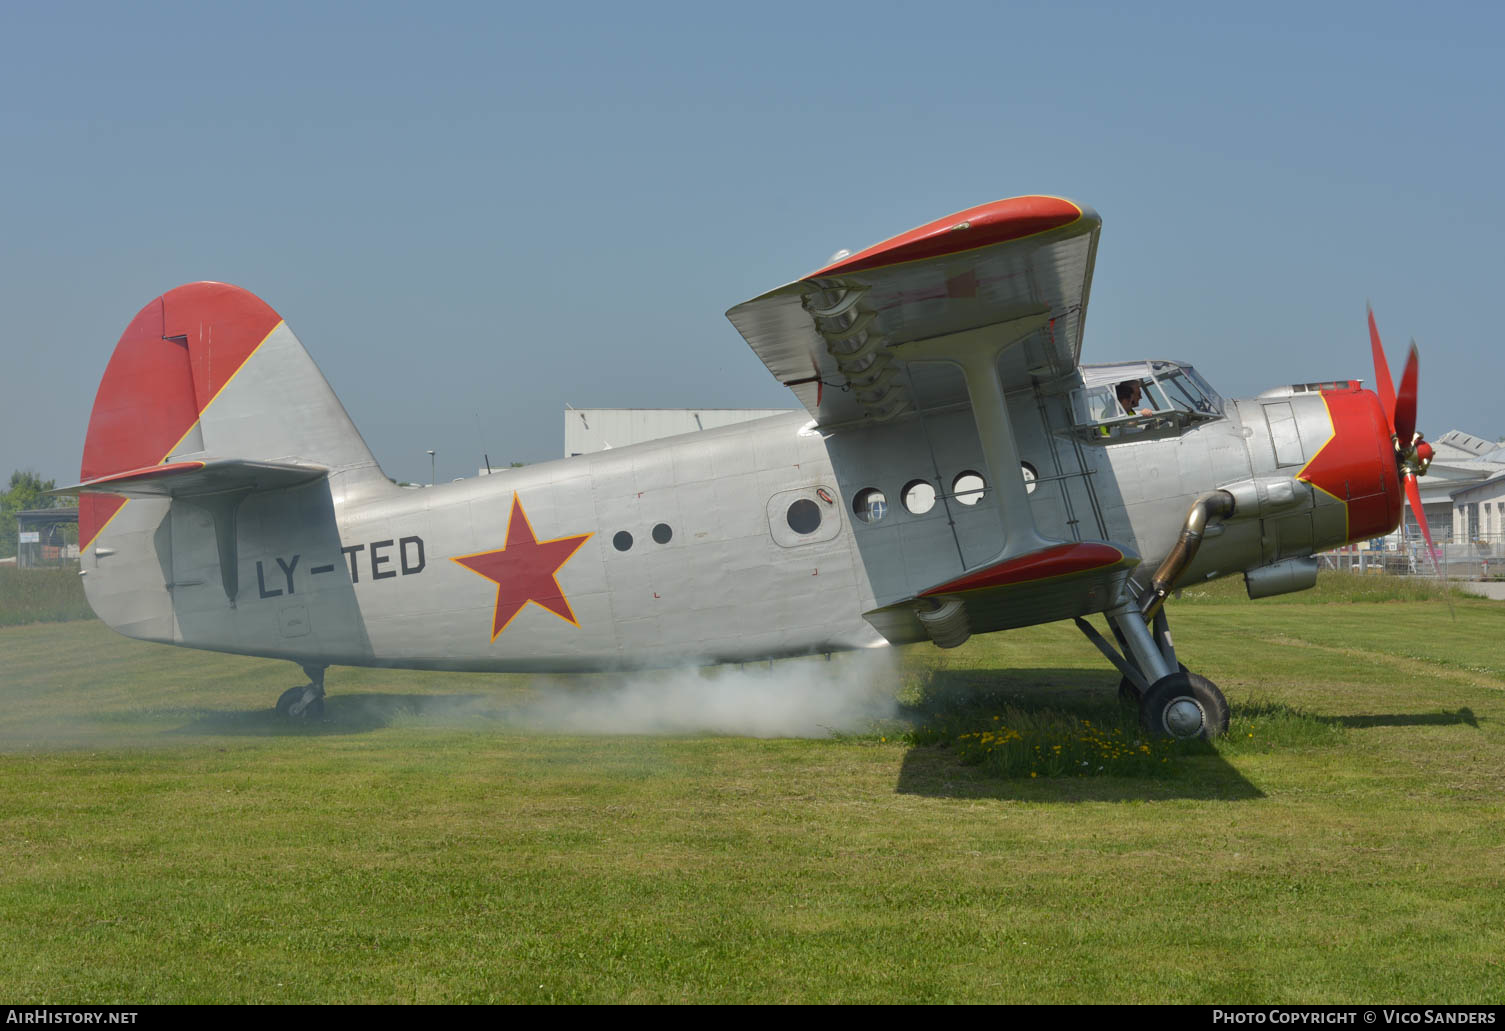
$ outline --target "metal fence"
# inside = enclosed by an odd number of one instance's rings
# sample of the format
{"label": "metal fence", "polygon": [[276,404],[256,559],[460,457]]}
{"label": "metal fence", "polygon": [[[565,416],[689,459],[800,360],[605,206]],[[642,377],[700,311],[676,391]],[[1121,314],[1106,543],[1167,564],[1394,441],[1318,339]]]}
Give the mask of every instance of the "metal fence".
{"label": "metal fence", "polygon": [[1427,544],[1418,536],[1402,538],[1397,535],[1387,538],[1381,546],[1354,545],[1324,553],[1320,556],[1324,568],[1374,575],[1436,576],[1438,568],[1448,580],[1505,579],[1505,533],[1497,533],[1466,540],[1433,539],[1437,563],[1435,568],[1427,553]]}
{"label": "metal fence", "polygon": [[22,510],[16,513],[16,565],[25,568],[78,564],[77,527],[78,511],[75,507]]}

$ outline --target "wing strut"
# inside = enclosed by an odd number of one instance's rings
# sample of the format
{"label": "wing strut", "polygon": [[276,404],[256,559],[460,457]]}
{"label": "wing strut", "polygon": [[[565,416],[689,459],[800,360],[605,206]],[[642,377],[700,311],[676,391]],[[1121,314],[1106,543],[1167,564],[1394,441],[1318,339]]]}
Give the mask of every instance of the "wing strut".
{"label": "wing strut", "polygon": [[987,468],[998,498],[1005,547],[991,562],[1046,548],[1061,541],[1041,536],[1036,528],[1020,470],[1020,461],[997,365],[1001,353],[1049,324],[1049,309],[1041,309],[1016,318],[965,331],[906,342],[891,348],[903,360],[914,362],[939,361],[957,365],[963,373]]}

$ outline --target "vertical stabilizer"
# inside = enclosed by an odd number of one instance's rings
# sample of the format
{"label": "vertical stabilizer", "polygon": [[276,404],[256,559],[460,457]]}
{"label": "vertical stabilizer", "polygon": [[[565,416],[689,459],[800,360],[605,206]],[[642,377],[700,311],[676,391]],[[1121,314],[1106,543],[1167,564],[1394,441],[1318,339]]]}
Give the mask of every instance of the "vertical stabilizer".
{"label": "vertical stabilizer", "polygon": [[[229,284],[203,282],[180,286],[151,301],[132,320],[116,345],[98,390],[85,441],[81,478],[88,481],[133,471],[132,481],[151,480],[150,467],[191,468],[269,463],[329,470],[317,482],[298,487],[247,483],[179,499],[166,480],[159,496],[83,493],[80,498],[79,535],[86,594],[98,615],[113,627],[131,636],[234,650],[258,650],[248,628],[231,615],[247,575],[243,569],[247,527],[237,528],[236,514],[254,513],[254,527],[284,524],[304,532],[315,524],[338,544],[333,504],[393,489],[319,370],[280,315],[253,294]],[[184,626],[220,620],[196,639]]]}
{"label": "vertical stabilizer", "polygon": [[[331,469],[331,487],[337,498],[387,484],[374,459],[320,371],[281,317],[255,295],[229,284],[202,282],[177,287],[146,305],[129,324],[116,347],[99,387],[86,438],[81,473],[84,480],[171,461],[212,458],[310,462]],[[113,496],[86,496],[80,499],[80,542],[86,548],[126,502]]]}

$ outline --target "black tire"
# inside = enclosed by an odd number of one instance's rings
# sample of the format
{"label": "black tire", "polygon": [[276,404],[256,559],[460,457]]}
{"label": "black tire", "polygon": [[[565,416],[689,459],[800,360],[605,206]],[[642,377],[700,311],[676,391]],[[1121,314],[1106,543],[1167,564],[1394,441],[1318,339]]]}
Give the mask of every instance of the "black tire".
{"label": "black tire", "polygon": [[1215,684],[1201,676],[1184,672],[1167,675],[1152,685],[1140,702],[1141,725],[1151,735],[1164,738],[1209,740],[1226,734],[1229,726],[1229,712],[1226,700]]}
{"label": "black tire", "polygon": [[[322,718],[324,711],[324,698],[316,693],[314,686],[310,684],[289,689],[280,696],[275,707],[278,715],[288,720],[310,720]],[[310,700],[309,694],[315,694]]]}
{"label": "black tire", "polygon": [[[1122,677],[1118,689],[1118,696],[1120,703],[1130,707],[1140,707],[1142,695],[1138,687],[1127,677]],[[1182,673],[1186,673],[1187,669],[1184,664],[1178,663],[1178,668]]]}

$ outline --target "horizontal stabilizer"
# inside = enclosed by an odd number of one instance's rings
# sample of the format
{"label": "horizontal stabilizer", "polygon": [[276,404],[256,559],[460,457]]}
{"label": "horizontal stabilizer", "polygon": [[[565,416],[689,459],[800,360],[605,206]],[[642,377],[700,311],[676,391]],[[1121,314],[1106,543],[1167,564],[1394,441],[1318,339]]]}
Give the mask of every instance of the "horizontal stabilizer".
{"label": "horizontal stabilizer", "polygon": [[235,493],[268,491],[293,487],[316,481],[328,475],[328,468],[316,465],[266,462],[238,459],[184,461],[143,467],[96,477],[48,492],[52,494],[107,494],[128,497],[191,498]]}

